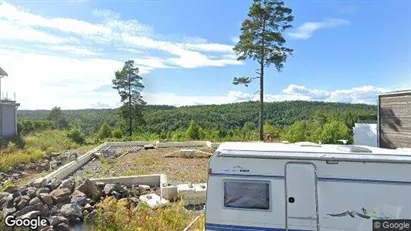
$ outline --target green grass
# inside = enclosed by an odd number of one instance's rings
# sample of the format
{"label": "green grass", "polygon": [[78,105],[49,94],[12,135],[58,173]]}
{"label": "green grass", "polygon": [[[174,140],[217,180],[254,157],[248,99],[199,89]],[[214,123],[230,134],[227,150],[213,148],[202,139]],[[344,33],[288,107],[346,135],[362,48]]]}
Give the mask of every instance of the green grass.
{"label": "green grass", "polygon": [[11,167],[17,164],[26,164],[40,161],[44,158],[44,154],[43,152],[39,150],[35,150],[31,149],[32,150],[26,150],[21,151],[21,150],[14,153],[5,153],[7,152],[0,153],[0,171],[7,171],[11,170]]}
{"label": "green grass", "polygon": [[67,137],[67,132],[64,131],[52,130],[45,131],[36,133],[28,135],[24,137],[25,143],[25,148],[32,148],[50,152],[57,152],[70,149],[75,149],[80,147],[80,145],[75,143]]}

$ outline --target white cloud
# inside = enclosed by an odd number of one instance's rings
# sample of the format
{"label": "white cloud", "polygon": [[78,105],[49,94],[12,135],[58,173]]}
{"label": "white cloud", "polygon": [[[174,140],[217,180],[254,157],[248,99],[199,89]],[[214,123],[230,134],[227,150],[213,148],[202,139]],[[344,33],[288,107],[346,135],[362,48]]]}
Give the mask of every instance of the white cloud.
{"label": "white cloud", "polygon": [[[0,6],[0,20],[7,22],[8,30],[8,39],[14,39],[17,37],[21,40],[39,42],[49,44],[69,43],[65,48],[58,48],[54,47],[53,50],[57,50],[85,55],[93,54],[85,49],[89,47],[75,48],[71,45],[72,39],[68,40],[66,36],[75,36],[80,41],[102,47],[110,46],[119,47],[118,51],[127,51],[143,50],[147,52],[151,50],[165,52],[171,55],[167,60],[168,63],[183,68],[192,68],[212,66],[239,65],[244,64],[230,56],[226,56],[233,53],[231,45],[222,44],[209,42],[202,38],[194,37],[180,36],[180,42],[157,39],[158,37],[171,38],[168,36],[156,35],[152,27],[142,24],[135,20],[121,20],[118,13],[108,10],[95,10],[91,13],[97,17],[102,18],[102,23],[92,23],[72,18],[58,18],[44,17],[14,6],[8,3],[2,3]],[[203,52],[212,52],[221,54],[222,55],[212,58]],[[57,37],[56,32],[67,34],[62,37]],[[25,27],[27,31],[21,31],[20,27]],[[179,36],[171,35],[174,38]],[[25,36],[29,34],[34,36]]]}
{"label": "white cloud", "polygon": [[60,45],[58,46],[46,46],[45,49],[48,49],[56,51],[61,51],[69,53],[81,55],[85,56],[102,55],[85,47],[75,46],[70,46],[68,45],[64,46]]}
{"label": "white cloud", "polygon": [[289,32],[288,34],[291,38],[298,39],[307,39],[311,37],[314,33],[315,32],[321,29],[328,29],[343,25],[349,24],[349,22],[345,20],[341,19],[327,19],[321,22],[307,22],[298,27],[294,32]]}
{"label": "white cloud", "polygon": [[[39,30],[28,27],[21,25],[16,25],[6,21],[2,21],[0,18],[0,41],[4,41],[8,40],[12,41],[19,40],[27,42],[33,42],[49,44],[59,44],[70,41],[68,39],[57,36],[51,35],[47,33],[39,31]],[[1,16],[1,10],[0,13]]]}

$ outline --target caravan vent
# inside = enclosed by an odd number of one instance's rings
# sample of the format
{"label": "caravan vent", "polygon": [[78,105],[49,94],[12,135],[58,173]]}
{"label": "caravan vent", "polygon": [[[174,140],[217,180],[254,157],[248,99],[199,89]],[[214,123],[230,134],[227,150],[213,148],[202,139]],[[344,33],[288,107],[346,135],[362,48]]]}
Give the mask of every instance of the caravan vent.
{"label": "caravan vent", "polygon": [[321,147],[321,145],[316,143],[310,142],[298,142],[296,143],[295,144],[302,147]]}
{"label": "caravan vent", "polygon": [[372,153],[372,151],[370,149],[363,147],[351,145],[341,145],[343,146],[338,146],[337,149],[341,151],[353,153]]}

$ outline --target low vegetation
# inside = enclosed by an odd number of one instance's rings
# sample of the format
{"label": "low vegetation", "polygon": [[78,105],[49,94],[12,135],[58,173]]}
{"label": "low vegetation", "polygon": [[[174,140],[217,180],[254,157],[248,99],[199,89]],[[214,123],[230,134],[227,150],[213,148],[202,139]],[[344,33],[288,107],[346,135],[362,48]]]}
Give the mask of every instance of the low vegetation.
{"label": "low vegetation", "polygon": [[[179,230],[183,230],[196,217],[195,213],[185,210],[182,203],[175,203],[171,205],[154,210],[142,203],[135,207],[129,205],[125,202],[116,200],[112,196],[99,203],[97,208],[98,218],[96,223],[90,226],[88,230],[99,231],[143,231],[150,230],[154,231]],[[201,226],[203,222],[200,220],[192,230],[203,230]]]}

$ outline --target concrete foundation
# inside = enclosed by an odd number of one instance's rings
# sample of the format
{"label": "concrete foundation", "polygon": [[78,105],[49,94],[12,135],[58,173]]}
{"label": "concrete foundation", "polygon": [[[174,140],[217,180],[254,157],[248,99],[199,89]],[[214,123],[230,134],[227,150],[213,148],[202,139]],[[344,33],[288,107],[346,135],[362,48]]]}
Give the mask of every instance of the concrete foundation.
{"label": "concrete foundation", "polygon": [[203,184],[191,184],[193,185],[185,184],[181,184],[177,186],[177,192],[178,194],[181,198],[185,206],[190,205],[196,205],[205,204],[206,202],[206,190],[207,184],[205,183],[201,183]]}
{"label": "concrete foundation", "polygon": [[172,201],[176,200],[178,196],[177,187],[178,186],[163,186],[161,189],[162,197],[170,201]]}
{"label": "concrete foundation", "polygon": [[196,141],[178,142],[161,142],[157,141],[156,143],[156,147],[158,148],[162,148],[179,147],[203,147],[206,145],[206,141]]}

